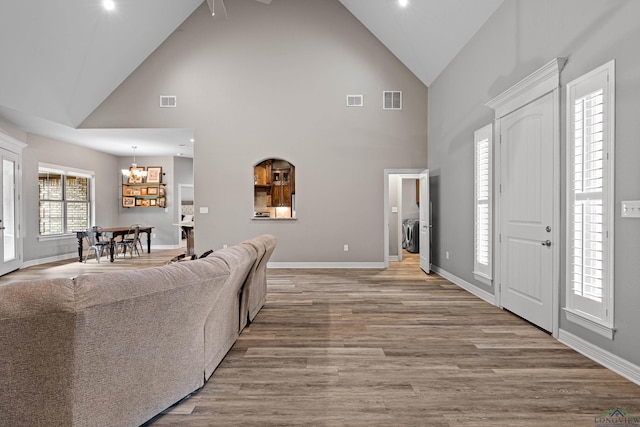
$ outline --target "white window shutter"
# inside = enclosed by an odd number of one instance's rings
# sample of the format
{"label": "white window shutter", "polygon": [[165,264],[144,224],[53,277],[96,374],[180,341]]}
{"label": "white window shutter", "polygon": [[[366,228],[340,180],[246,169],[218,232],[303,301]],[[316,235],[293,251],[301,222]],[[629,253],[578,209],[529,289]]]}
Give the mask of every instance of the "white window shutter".
{"label": "white window shutter", "polygon": [[492,218],[492,172],[493,136],[492,123],[474,132],[474,258],[474,276],[482,281],[492,280],[492,228],[491,224]]}
{"label": "white window shutter", "polygon": [[567,203],[568,208],[567,255],[567,310],[572,314],[571,319],[582,318],[589,320],[584,325],[598,324],[613,327],[613,165],[614,143],[613,138],[614,88],[614,65],[613,61],[567,84],[567,138],[569,147],[567,159],[568,180]]}

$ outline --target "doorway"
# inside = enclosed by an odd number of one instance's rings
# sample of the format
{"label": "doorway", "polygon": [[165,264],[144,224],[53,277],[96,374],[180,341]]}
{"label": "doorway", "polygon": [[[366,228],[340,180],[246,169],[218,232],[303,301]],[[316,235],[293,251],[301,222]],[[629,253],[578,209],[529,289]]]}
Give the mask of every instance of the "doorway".
{"label": "doorway", "polygon": [[14,141],[3,135],[0,135],[0,201],[2,205],[0,209],[0,230],[3,242],[0,246],[0,276],[18,269],[22,266],[22,248],[20,235],[21,209],[19,202],[21,185],[20,174],[20,155],[13,151],[9,151],[6,146],[17,145],[17,151],[21,150],[24,145]]}
{"label": "doorway", "polygon": [[552,331],[553,307],[553,247],[558,243],[552,241],[554,205],[553,168],[553,136],[553,95],[549,94],[500,119],[500,155],[502,168],[500,178],[501,192],[500,215],[501,219],[500,230],[501,261],[499,265],[501,281],[500,293],[502,306],[547,331]]}
{"label": "doorway", "polygon": [[[194,210],[194,185],[190,184],[178,184],[178,217],[175,223],[179,223],[184,221],[189,222],[193,221],[195,213]],[[179,241],[182,247],[187,245],[185,232],[182,227],[177,227],[179,235]]]}
{"label": "doorway", "polygon": [[496,303],[557,337],[559,330],[560,200],[560,94],[560,73],[566,62],[566,58],[555,58],[533,73],[486,104],[495,110],[495,134],[498,138],[495,159],[495,187],[496,201],[495,236],[495,287]]}
{"label": "doorway", "polygon": [[[384,177],[384,266],[388,269],[390,261],[403,261],[403,220],[420,220],[420,196],[419,179],[424,171],[420,169],[394,169],[385,171]],[[419,252],[426,252],[426,259],[429,259],[430,246],[428,237]],[[416,227],[416,233],[420,228]]]}

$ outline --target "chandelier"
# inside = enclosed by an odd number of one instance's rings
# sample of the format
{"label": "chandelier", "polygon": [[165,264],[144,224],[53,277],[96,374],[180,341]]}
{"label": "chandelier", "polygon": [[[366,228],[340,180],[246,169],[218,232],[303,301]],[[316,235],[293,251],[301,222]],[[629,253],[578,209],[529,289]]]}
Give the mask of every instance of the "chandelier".
{"label": "chandelier", "polygon": [[135,146],[132,146],[133,154],[133,161],[130,168],[121,170],[122,175],[129,178],[141,179],[147,176],[147,171],[142,168],[138,168],[135,157],[135,150],[139,147]]}

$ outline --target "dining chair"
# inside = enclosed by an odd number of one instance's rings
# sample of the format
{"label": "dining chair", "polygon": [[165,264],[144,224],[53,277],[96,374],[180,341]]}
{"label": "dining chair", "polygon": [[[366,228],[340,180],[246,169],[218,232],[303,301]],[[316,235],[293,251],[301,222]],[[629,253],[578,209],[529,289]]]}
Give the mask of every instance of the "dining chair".
{"label": "dining chair", "polygon": [[115,244],[121,249],[121,253],[126,256],[127,249],[128,251],[129,249],[130,257],[133,257],[133,252],[135,251],[141,257],[140,250],[137,248],[142,245],[139,240],[139,232],[140,228],[139,225],[132,225],[128,233],[120,240]]}
{"label": "dining chair", "polygon": [[[140,253],[144,253],[144,250],[142,240],[141,242],[140,237],[138,234],[137,245],[138,245],[140,249]],[[136,228],[134,227],[141,228],[142,226],[142,224],[135,224],[131,225],[132,228]]]}
{"label": "dining chair", "polygon": [[108,250],[110,246],[110,242],[104,241],[99,240],[99,231],[97,227],[93,227],[85,230],[85,236],[88,243],[88,247],[85,258],[84,263],[86,263],[90,253],[93,248],[95,258],[99,263],[101,257],[106,249]]}

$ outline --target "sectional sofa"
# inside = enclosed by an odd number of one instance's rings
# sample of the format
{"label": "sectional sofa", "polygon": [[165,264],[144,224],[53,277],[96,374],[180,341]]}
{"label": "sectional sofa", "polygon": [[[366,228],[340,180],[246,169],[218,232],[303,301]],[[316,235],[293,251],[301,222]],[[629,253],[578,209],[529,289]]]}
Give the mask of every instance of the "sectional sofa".
{"label": "sectional sofa", "polygon": [[75,278],[17,282],[0,286],[0,426],[138,426],[204,385],[232,346],[242,330],[264,304],[266,293],[266,265],[275,247],[276,239],[270,235],[263,235],[231,247],[215,251],[206,258],[151,268],[79,276]]}

